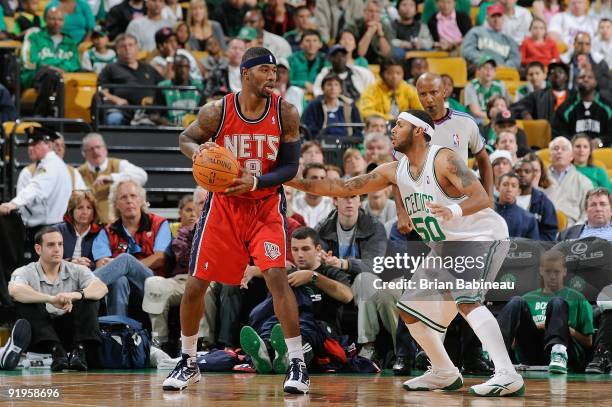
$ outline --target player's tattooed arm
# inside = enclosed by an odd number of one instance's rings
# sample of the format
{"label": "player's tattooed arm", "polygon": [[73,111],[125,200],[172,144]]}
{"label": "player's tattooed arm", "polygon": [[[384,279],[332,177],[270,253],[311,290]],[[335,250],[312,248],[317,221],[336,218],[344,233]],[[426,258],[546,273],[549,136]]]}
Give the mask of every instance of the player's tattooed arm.
{"label": "player's tattooed arm", "polygon": [[392,162],[380,166],[368,174],[362,175],[345,180],[340,179],[330,180],[320,180],[294,179],[284,184],[294,187],[300,190],[318,195],[336,197],[348,197],[356,195],[361,195],[381,190],[395,183],[395,171],[397,167],[397,162]]}
{"label": "player's tattooed arm", "polygon": [[287,102],[283,99],[280,107],[282,131],[281,138],[281,143],[288,143],[298,141],[300,140],[300,134],[299,130],[300,120],[299,114],[297,110],[291,103]]}
{"label": "player's tattooed arm", "polygon": [[[489,202],[489,198],[486,192],[476,176],[466,165],[464,161],[454,152],[445,148],[437,155],[435,166],[439,177],[446,178],[447,182],[442,182],[442,185],[450,183],[459,193],[469,198],[465,200],[460,204],[464,216],[472,214],[490,206]],[[446,193],[450,196],[454,196],[453,195]]]}
{"label": "player's tattooed arm", "polygon": [[221,121],[223,105],[221,99],[204,105],[200,110],[196,119],[183,131],[179,137],[179,144],[182,153],[188,157],[193,159],[195,153],[199,150],[200,146],[213,138]]}

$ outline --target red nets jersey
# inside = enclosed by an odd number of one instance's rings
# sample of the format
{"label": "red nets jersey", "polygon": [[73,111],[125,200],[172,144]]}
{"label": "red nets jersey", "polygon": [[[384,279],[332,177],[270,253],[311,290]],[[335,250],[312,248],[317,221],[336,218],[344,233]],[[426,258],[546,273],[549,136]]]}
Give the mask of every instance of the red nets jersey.
{"label": "red nets jersey", "polygon": [[[221,122],[213,141],[231,151],[238,160],[241,166],[254,175],[259,176],[269,172],[277,165],[277,158],[282,130],[282,124],[280,118],[280,106],[281,98],[274,94],[268,98],[265,110],[261,117],[255,120],[250,120],[242,115],[238,99],[238,93],[230,93],[223,98],[223,110]],[[275,186],[250,192],[236,196],[241,198],[254,199],[259,199],[275,194],[279,187]]]}

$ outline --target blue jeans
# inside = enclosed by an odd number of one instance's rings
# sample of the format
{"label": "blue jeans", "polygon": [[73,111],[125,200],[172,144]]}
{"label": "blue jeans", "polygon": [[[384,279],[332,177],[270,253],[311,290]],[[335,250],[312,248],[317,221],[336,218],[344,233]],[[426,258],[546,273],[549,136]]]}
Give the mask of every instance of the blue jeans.
{"label": "blue jeans", "polygon": [[107,311],[109,315],[122,315],[127,316],[128,305],[130,294],[132,289],[136,289],[139,296],[144,297],[144,283],[147,278],[154,276],[154,274],[151,270],[130,254],[124,253],[115,258],[112,262],[94,271],[95,275],[108,286],[109,292],[106,297],[107,305]]}
{"label": "blue jeans", "polygon": [[125,117],[121,111],[115,110],[109,110],[111,111],[107,111],[105,120],[107,125],[111,125],[115,126],[124,125],[128,124],[127,119],[126,121]]}

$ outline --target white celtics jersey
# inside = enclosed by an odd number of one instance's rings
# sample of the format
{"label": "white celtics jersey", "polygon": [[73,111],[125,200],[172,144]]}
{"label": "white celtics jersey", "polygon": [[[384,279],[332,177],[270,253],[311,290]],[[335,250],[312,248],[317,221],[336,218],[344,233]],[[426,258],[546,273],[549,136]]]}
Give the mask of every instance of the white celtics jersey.
{"label": "white celtics jersey", "polygon": [[486,241],[499,240],[508,238],[508,230],[504,219],[491,208],[486,208],[476,213],[447,221],[439,220],[432,215],[426,203],[431,202],[446,206],[460,203],[465,200],[466,196],[455,198],[447,196],[439,185],[436,177],[434,165],[435,157],[443,147],[431,144],[427,156],[422,172],[416,180],[412,178],[409,169],[409,161],[406,156],[402,157],[397,166],[396,181],[405,207],[413,222],[415,229],[425,242],[454,241]]}

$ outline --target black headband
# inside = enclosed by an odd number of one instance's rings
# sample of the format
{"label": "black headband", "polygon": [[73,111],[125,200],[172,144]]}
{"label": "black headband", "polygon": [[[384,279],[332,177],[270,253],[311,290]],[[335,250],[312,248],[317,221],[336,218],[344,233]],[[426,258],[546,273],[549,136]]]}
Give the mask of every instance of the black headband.
{"label": "black headband", "polygon": [[267,55],[264,55],[250,59],[241,63],[240,68],[244,68],[248,69],[258,65],[267,64],[271,64],[276,65],[277,63],[276,58],[271,54]]}

